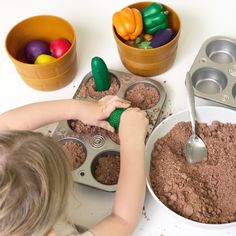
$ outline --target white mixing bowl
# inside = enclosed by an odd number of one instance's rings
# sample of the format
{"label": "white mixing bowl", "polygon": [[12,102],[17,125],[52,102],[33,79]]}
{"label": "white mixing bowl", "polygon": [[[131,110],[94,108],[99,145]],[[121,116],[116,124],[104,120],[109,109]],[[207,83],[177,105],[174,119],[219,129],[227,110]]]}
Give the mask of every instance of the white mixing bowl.
{"label": "white mixing bowl", "polygon": [[[146,146],[145,159],[146,163],[145,164],[147,180],[147,186],[152,196],[156,202],[158,204],[165,208],[170,214],[174,215],[183,221],[189,224],[193,224],[199,227],[208,227],[206,228],[212,227],[217,228],[215,227],[223,228],[231,226],[236,227],[236,222],[227,223],[221,224],[209,224],[197,222],[186,218],[176,213],[163,204],[156,195],[152,189],[149,173],[150,166],[152,153],[154,145],[157,139],[161,138],[166,134],[178,123],[182,121],[190,121],[190,118],[188,110],[185,110],[170,116],[164,120],[154,129],[147,142]],[[212,121],[219,121],[225,123],[236,123],[236,111],[228,109],[223,107],[211,106],[201,106],[196,108],[197,114],[197,119],[199,123],[204,123],[211,124]]]}

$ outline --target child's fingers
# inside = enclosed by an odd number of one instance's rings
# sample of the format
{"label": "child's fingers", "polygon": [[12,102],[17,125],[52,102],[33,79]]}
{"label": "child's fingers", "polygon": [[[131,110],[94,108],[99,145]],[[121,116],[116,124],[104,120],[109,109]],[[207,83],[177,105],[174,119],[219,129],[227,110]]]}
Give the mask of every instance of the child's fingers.
{"label": "child's fingers", "polygon": [[130,112],[134,111],[140,113],[146,118],[147,118],[147,112],[143,110],[139,109],[141,108],[135,107],[131,107],[129,108],[125,111]]}
{"label": "child's fingers", "polygon": [[109,117],[112,111],[113,111],[117,108],[127,108],[131,105],[128,103],[124,103],[123,101],[117,100],[111,100],[110,102],[105,105],[107,106],[104,106],[103,111],[103,112],[105,115],[105,116]]}
{"label": "child's fingers", "polygon": [[123,105],[122,104],[130,105],[130,101],[126,100],[115,95],[114,97],[113,95],[110,101],[110,102],[114,102],[121,105],[122,107]]}
{"label": "child's fingers", "polygon": [[113,106],[116,108],[126,108],[130,106],[130,103],[122,101],[118,101],[120,100],[116,101],[115,101]]}
{"label": "child's fingers", "polygon": [[118,98],[117,101],[121,103],[127,104],[131,104],[131,102],[127,100],[120,98]]}
{"label": "child's fingers", "polygon": [[124,104],[130,104],[130,101],[124,99],[119,97],[116,95],[110,95],[103,97],[101,100],[101,101],[109,103],[114,103],[114,102],[116,103],[117,102],[121,104],[123,103]]}
{"label": "child's fingers", "polygon": [[104,121],[99,121],[97,125],[98,126],[111,132],[114,132],[116,130],[108,123],[110,122]]}
{"label": "child's fingers", "polygon": [[141,111],[141,109],[137,107],[131,107],[126,110],[131,112],[132,111],[136,111],[137,112]]}
{"label": "child's fingers", "polygon": [[52,228],[47,234],[47,236],[55,236],[56,235],[54,229]]}
{"label": "child's fingers", "polygon": [[108,103],[112,105],[114,109],[119,107],[124,108],[125,108],[129,107],[131,103],[129,103],[131,102],[124,99],[120,98],[116,96],[114,96],[113,99],[111,99],[110,103]]}

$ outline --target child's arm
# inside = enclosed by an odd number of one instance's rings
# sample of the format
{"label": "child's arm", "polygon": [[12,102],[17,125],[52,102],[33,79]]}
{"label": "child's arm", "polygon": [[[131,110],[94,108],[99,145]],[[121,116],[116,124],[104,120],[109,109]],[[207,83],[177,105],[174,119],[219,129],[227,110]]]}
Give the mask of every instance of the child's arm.
{"label": "child's arm", "polygon": [[130,236],[134,230],[137,224],[142,211],[145,194],[146,184],[145,180],[144,161],[145,138],[147,132],[148,120],[145,112],[136,108],[134,109],[128,109],[122,114],[119,131],[120,139],[120,147],[121,165],[119,178],[115,200],[111,215],[106,218],[92,229],[91,232],[96,236]]}
{"label": "child's arm", "polygon": [[113,131],[114,129],[104,119],[108,118],[110,114],[115,108],[120,107],[128,107],[130,103],[121,99],[116,96],[106,96],[98,101],[92,102],[85,101],[72,99],[41,102],[27,105],[8,111],[0,115],[0,130],[5,129],[30,130],[36,129],[45,125],[62,120],[76,119],[80,120],[86,124],[98,126]]}

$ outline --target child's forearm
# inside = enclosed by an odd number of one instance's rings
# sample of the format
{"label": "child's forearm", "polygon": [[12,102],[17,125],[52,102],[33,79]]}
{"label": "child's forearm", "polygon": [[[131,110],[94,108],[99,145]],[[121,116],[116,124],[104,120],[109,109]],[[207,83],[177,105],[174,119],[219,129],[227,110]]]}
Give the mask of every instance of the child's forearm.
{"label": "child's forearm", "polygon": [[144,142],[137,142],[137,144],[133,143],[132,146],[129,143],[121,145],[121,150],[120,150],[122,158],[121,163],[121,169],[120,174],[114,206],[113,211],[115,214],[120,216],[126,220],[131,228],[134,229],[140,217],[142,211],[145,194],[146,184],[145,178],[144,159],[144,149],[145,147]]}
{"label": "child's forearm", "polygon": [[144,168],[144,144],[137,142],[137,145],[131,146],[128,143],[123,145],[121,143],[121,149],[120,151],[122,156],[120,173],[119,180],[117,187],[116,195],[114,204],[112,214],[105,219],[93,228],[91,231],[95,236],[131,236],[137,224],[140,217],[142,211],[145,194],[146,186]]}
{"label": "child's forearm", "polygon": [[4,113],[0,116],[0,129],[11,129],[28,130],[32,130],[57,121],[75,118],[75,114],[79,109],[85,107],[82,101],[75,100],[71,99],[67,99],[65,100],[60,100],[41,102],[27,105],[8,111]]}

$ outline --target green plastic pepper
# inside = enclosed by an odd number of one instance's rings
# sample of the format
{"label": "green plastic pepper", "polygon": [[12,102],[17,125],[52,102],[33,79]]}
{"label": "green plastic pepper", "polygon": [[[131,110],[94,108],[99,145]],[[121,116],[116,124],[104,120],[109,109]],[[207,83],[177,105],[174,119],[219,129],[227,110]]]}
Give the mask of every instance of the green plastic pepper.
{"label": "green plastic pepper", "polygon": [[116,129],[120,128],[119,127],[120,122],[120,118],[122,114],[126,109],[127,108],[118,108],[114,110],[110,115],[108,119],[109,124]]}
{"label": "green plastic pepper", "polygon": [[110,79],[109,72],[105,63],[102,59],[103,58],[98,57],[94,57],[93,59],[92,57],[91,65],[93,77],[94,78],[95,86],[96,91],[105,91],[109,89],[110,87]]}
{"label": "green plastic pepper", "polygon": [[156,3],[152,3],[141,11],[142,16],[143,20],[143,26],[146,33],[151,34],[157,32],[157,31],[168,27],[168,19],[167,17],[168,11],[165,11],[165,10],[161,4]]}

